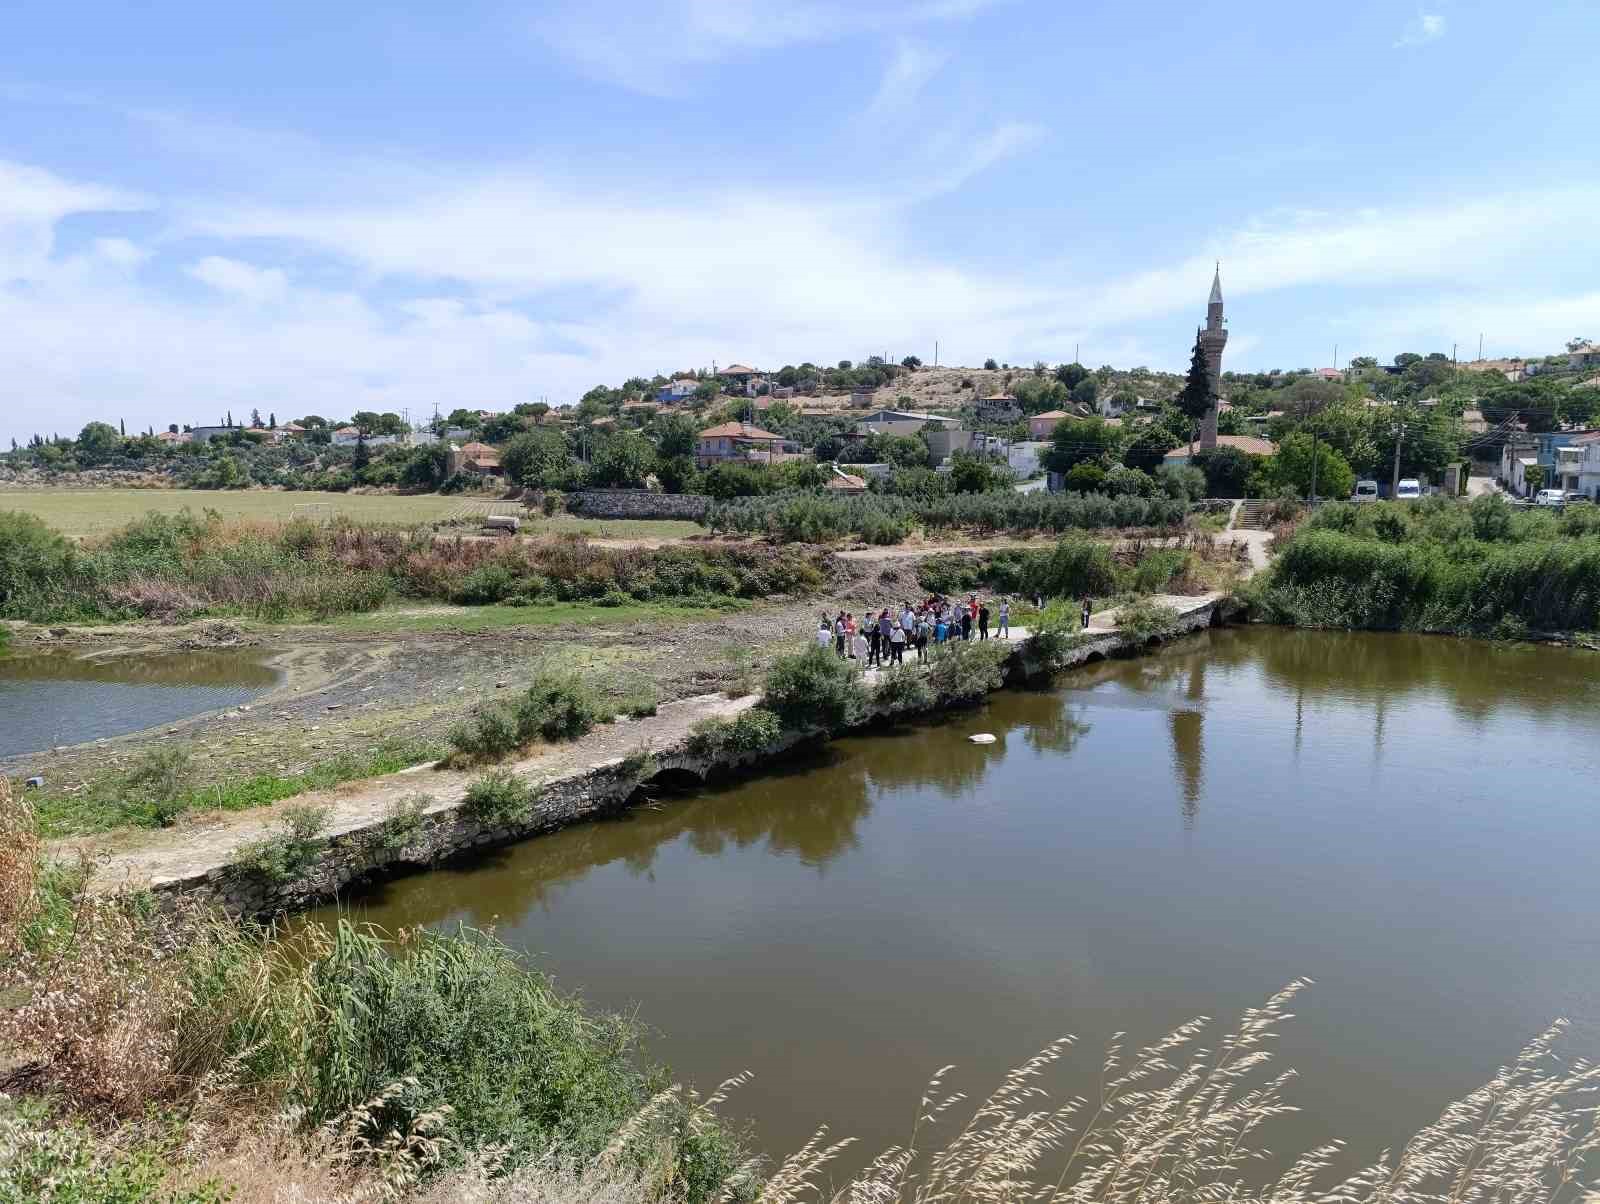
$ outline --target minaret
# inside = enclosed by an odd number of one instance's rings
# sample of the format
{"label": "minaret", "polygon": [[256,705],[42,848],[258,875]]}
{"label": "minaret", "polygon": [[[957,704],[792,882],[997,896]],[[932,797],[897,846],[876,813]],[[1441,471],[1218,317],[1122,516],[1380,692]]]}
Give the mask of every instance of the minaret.
{"label": "minaret", "polygon": [[1221,398],[1221,359],[1228,335],[1224,325],[1223,300],[1220,284],[1220,261],[1218,261],[1208,301],[1205,328],[1198,336],[1206,359],[1209,380],[1210,406],[1202,423],[1201,449],[1215,449],[1217,440],[1218,404]]}

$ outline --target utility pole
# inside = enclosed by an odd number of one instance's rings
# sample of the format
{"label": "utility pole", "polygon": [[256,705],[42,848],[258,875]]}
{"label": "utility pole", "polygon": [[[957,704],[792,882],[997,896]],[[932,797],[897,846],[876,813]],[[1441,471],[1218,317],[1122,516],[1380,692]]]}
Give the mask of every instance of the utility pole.
{"label": "utility pole", "polygon": [[1457,355],[1458,343],[1452,343],[1452,356],[1451,358],[1453,366],[1457,364]]}
{"label": "utility pole", "polygon": [[939,340],[936,339],[935,343],[934,360],[934,367],[937,368],[939,364],[940,345]]}
{"label": "utility pole", "polygon": [[1338,369],[1338,344],[1335,342],[1333,350],[1333,358],[1332,367],[1336,372]]}
{"label": "utility pole", "polygon": [[1401,448],[1405,432],[1405,424],[1403,419],[1397,424],[1396,443],[1393,463],[1391,493],[1391,500],[1395,499],[1397,495],[1400,476],[1400,466]]}
{"label": "utility pole", "polygon": [[1480,332],[1478,351],[1478,359],[1480,362],[1483,358],[1483,334]]}

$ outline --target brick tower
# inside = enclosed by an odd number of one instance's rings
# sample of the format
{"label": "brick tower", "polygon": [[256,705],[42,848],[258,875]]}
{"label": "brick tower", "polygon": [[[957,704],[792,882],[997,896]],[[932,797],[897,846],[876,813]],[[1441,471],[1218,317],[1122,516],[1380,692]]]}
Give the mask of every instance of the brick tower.
{"label": "brick tower", "polygon": [[1220,285],[1220,262],[1218,262],[1208,301],[1205,328],[1198,334],[1207,365],[1209,381],[1210,406],[1202,423],[1200,443],[1203,449],[1215,449],[1217,440],[1218,404],[1221,398],[1221,361],[1228,334],[1224,326],[1223,301]]}

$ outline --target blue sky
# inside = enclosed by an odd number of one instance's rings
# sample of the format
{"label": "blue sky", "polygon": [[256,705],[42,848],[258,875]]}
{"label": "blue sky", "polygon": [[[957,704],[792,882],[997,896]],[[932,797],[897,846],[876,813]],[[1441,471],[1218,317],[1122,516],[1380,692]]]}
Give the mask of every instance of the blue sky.
{"label": "blue sky", "polygon": [[1061,361],[1182,368],[1220,256],[1232,335],[1225,367],[1288,368],[1413,349],[1543,353],[1600,328],[1600,154],[1594,149],[1600,8],[1590,0],[1178,4],[991,0],[565,0],[545,4],[453,3],[94,4],[9,0],[0,30],[0,437],[77,428],[93,417],[148,423],[213,421],[225,409],[296,414],[574,399],[590,384],[738,360],[759,365],[912,353],[950,363]]}

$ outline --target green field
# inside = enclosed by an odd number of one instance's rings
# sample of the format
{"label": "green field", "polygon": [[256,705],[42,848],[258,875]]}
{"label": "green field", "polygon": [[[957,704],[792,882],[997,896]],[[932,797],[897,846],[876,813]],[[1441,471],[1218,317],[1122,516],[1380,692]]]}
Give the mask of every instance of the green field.
{"label": "green field", "polygon": [[[197,513],[212,508],[227,518],[286,521],[296,514],[336,515],[367,522],[418,523],[486,513],[494,505],[504,513],[517,513],[517,503],[490,503],[481,499],[439,495],[347,494],[303,491],[285,492],[262,490],[226,491],[115,489],[0,491],[0,510],[15,510],[33,514],[64,534],[77,539],[105,534],[148,512],[175,514],[187,508]],[[598,520],[562,516],[525,522],[524,531],[532,534],[574,532],[598,538],[647,539],[676,539],[699,533],[702,529],[690,521]],[[328,510],[304,509],[324,504]]]}

